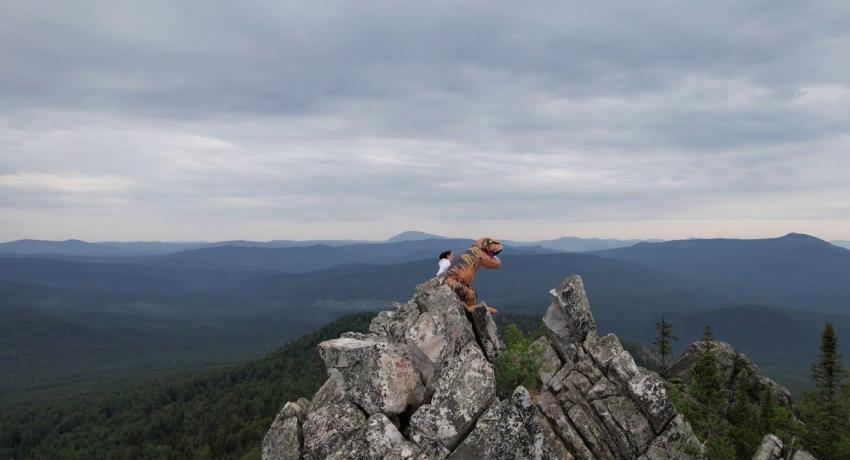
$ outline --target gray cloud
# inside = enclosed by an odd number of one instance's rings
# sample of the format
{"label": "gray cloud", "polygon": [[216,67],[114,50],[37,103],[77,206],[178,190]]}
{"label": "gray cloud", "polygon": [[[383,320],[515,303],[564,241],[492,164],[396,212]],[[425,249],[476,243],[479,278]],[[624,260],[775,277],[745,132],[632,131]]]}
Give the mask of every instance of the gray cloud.
{"label": "gray cloud", "polygon": [[411,227],[453,234],[498,233],[517,239],[576,234],[603,236],[682,237],[694,235],[774,235],[795,229],[831,238],[849,238],[850,157],[850,7],[840,2],[715,2],[710,6],[661,1],[590,6],[560,2],[503,3],[477,2],[324,2],[319,6],[295,2],[247,2],[212,6],[207,2],[24,2],[0,6],[0,209],[4,215],[0,239],[27,237],[107,239],[182,239],[354,237],[377,238]]}

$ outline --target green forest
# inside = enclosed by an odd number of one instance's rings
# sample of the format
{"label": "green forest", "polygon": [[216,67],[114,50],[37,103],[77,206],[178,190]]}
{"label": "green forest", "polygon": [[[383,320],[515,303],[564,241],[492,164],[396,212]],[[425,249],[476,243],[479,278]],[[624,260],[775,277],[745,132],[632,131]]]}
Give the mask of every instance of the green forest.
{"label": "green forest", "polygon": [[[96,397],[83,397],[29,407],[22,406],[4,410],[0,424],[0,458],[134,459],[140,458],[259,459],[260,442],[276,414],[286,401],[312,396],[326,379],[325,369],[317,351],[317,344],[348,331],[366,332],[374,313],[360,313],[342,318],[289,343],[260,360],[194,376],[136,386],[126,386]],[[829,323],[822,332],[819,359],[811,365],[812,387],[795,406],[793,413],[778,405],[773,394],[753,394],[744,371],[736,371],[734,387],[725,389],[714,353],[704,352],[693,367],[693,380],[688,386],[674,379],[668,382],[668,390],[678,411],[684,414],[704,441],[711,460],[750,459],[765,433],[774,433],[787,444],[805,448],[822,460],[850,459],[850,385],[838,351],[838,337]],[[506,397],[520,383],[533,392],[538,385],[537,372],[543,350],[533,341],[542,334],[539,318],[520,315],[503,315],[498,322],[508,347],[496,364],[498,393]],[[665,323],[656,346],[664,352],[672,333],[672,325]],[[638,359],[640,365],[664,372],[656,364]],[[704,339],[708,342],[712,335],[707,327]],[[641,345],[626,343],[626,347],[634,350]]]}
{"label": "green forest", "polygon": [[128,388],[96,398],[84,398],[4,411],[0,424],[0,458],[69,459],[163,459],[180,458],[213,459],[240,458],[246,455],[259,457],[259,443],[284,402],[302,397],[311,397],[326,379],[325,369],[317,351],[318,342],[337,337],[345,331],[366,331],[374,313],[362,313],[344,317],[310,334],[292,341],[263,359],[194,377]]}

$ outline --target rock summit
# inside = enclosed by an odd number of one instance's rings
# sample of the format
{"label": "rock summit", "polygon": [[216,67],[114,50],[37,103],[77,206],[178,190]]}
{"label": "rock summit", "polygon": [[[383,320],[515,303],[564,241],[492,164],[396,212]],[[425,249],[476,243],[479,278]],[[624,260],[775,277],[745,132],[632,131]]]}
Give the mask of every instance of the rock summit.
{"label": "rock summit", "polygon": [[550,291],[553,300],[544,317],[546,336],[538,340],[545,351],[539,373],[540,390],[532,393],[520,385],[507,400],[496,397],[494,363],[504,346],[486,306],[481,303],[468,318],[463,305],[449,288],[435,279],[419,285],[412,299],[380,314],[372,321],[369,334],[348,333],[320,344],[320,353],[330,376],[311,401],[303,399],[285,404],[269,429],[262,443],[262,459],[313,460],[338,459],[455,459],[643,459],[648,460],[701,458],[703,449],[687,421],[676,412],[666,392],[664,381],[655,373],[639,367],[614,334],[599,337],[581,278],[575,275]]}

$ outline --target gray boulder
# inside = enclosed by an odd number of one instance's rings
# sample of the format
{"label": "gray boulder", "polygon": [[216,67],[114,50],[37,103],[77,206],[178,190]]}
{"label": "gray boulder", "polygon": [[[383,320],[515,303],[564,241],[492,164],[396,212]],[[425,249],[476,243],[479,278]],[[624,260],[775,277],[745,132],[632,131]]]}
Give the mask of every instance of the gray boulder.
{"label": "gray boulder", "polygon": [[414,441],[427,442],[422,439],[435,441],[450,450],[456,447],[461,440],[470,432],[478,417],[489,405],[495,395],[495,376],[491,364],[486,360],[482,351],[475,343],[470,343],[441,375],[430,404],[423,405],[414,412],[410,420],[411,431]]}
{"label": "gray boulder", "polygon": [[650,372],[645,372],[636,376],[628,382],[628,394],[641,410],[641,411],[647,418],[652,426],[653,430],[656,434],[660,434],[663,429],[666,425],[673,417],[675,413],[672,403],[667,395],[664,381],[657,374]]}
{"label": "gray boulder", "polygon": [[763,438],[757,450],[751,460],[782,460],[782,456],[783,444],[779,438],[772,434],[766,434]]}
{"label": "gray boulder", "polygon": [[816,458],[806,451],[802,450],[799,450],[795,452],[791,458],[791,460],[816,460]]}
{"label": "gray boulder", "polygon": [[475,428],[454,451],[448,458],[454,460],[471,460],[484,458],[495,460],[534,459],[538,460],[554,458],[547,437],[537,418],[534,402],[526,389],[520,385],[514,392],[508,401],[494,401],[485,413],[478,418]]}
{"label": "gray boulder", "polygon": [[694,434],[691,427],[682,415],[677,414],[669,423],[662,434],[654,438],[652,442],[643,455],[637,458],[641,460],[693,460],[702,459],[704,454],[704,448],[701,442]]}
{"label": "gray boulder", "polygon": [[421,312],[418,305],[412,300],[404,304],[394,304],[394,310],[390,311],[383,311],[379,313],[370,325],[370,332],[386,336],[396,342],[403,342],[408,329],[416,322]]}
{"label": "gray boulder", "polygon": [[382,413],[391,415],[400,414],[410,405],[418,405],[424,397],[424,389],[418,372],[409,358],[406,349],[381,337],[361,335],[325,341],[319,345],[320,354],[326,365],[330,377],[341,389],[347,400],[355,403],[369,414]]}
{"label": "gray boulder", "polygon": [[471,322],[475,336],[487,359],[493,364],[501,352],[505,350],[505,345],[499,336],[496,324],[495,324],[486,304],[482,302],[475,307],[471,315]]}
{"label": "gray boulder", "polygon": [[345,401],[345,396],[339,382],[335,379],[329,379],[319,388],[310,404],[310,410],[314,410],[327,405]]}
{"label": "gray boulder", "polygon": [[303,424],[303,444],[302,457],[307,460],[323,460],[342,446],[365,425],[366,415],[350,402],[330,404],[311,411],[306,417]]}
{"label": "gray boulder", "polygon": [[538,374],[541,384],[547,384],[555,374],[559,371],[563,364],[557,353],[545,337],[541,337],[535,341],[535,347],[544,350],[541,361],[541,366]]}
{"label": "gray boulder", "polygon": [[433,393],[441,371],[450,367],[452,361],[456,359],[463,349],[468,345],[476,342],[475,334],[465,312],[465,308],[451,289],[432,280],[418,286],[413,302],[422,312],[403,336],[417,367],[420,371],[429,393]]}
{"label": "gray boulder", "polygon": [[398,446],[401,450],[410,444],[402,435],[391,421],[383,414],[378,413],[370,417],[366,422],[365,426],[352,436],[350,440],[329,456],[326,460],[381,460]]}
{"label": "gray boulder", "polygon": [[564,360],[568,360],[573,345],[584,341],[588,334],[596,334],[596,324],[590,312],[590,306],[584,289],[583,282],[579,276],[574,276],[564,281],[556,288],[550,291],[553,301],[544,316],[544,323],[548,334],[556,350]]}
{"label": "gray boulder", "polygon": [[300,460],[303,441],[301,425],[306,414],[303,403],[293,402],[287,402],[284,407],[278,414],[263,439],[261,449],[261,456],[263,460]]}
{"label": "gray boulder", "polygon": [[786,459],[795,460],[817,460],[811,454],[803,450],[797,450],[792,453],[787,451],[792,449],[787,449],[779,438],[773,434],[767,433],[763,438],[752,459],[753,460],[782,460]]}

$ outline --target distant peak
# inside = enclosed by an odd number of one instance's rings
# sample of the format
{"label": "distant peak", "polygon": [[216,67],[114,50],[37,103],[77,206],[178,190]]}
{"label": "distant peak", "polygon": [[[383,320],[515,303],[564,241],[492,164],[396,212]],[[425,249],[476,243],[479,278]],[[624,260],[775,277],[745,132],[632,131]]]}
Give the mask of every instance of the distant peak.
{"label": "distant peak", "polygon": [[785,235],[778,239],[786,240],[807,241],[813,242],[817,241],[818,242],[826,242],[818,238],[807,234],[800,233],[796,233],[792,232]]}
{"label": "distant peak", "polygon": [[420,240],[431,239],[446,239],[446,237],[440,235],[432,234],[421,231],[412,230],[410,231],[405,231],[394,236],[386,240],[386,242],[416,241]]}

